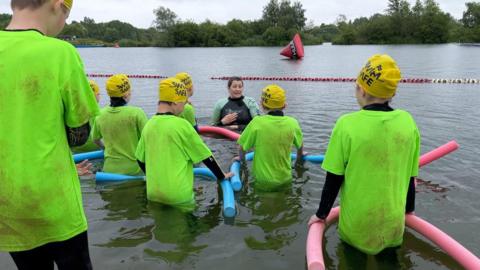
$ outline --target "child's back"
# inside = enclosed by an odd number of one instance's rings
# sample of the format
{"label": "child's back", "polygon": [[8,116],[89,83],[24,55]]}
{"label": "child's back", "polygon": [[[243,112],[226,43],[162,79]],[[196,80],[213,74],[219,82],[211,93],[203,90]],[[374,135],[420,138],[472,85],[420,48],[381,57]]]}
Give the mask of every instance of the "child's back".
{"label": "child's back", "polygon": [[103,138],[103,142],[105,147],[105,154],[103,171],[108,172],[133,175],[141,174],[141,170],[137,163],[135,156],[135,151],[143,128],[147,120],[145,113],[141,108],[130,106],[125,106],[115,107],[107,106],[101,110],[100,114],[96,119],[93,137],[96,139]]}
{"label": "child's back", "polygon": [[145,113],[141,108],[130,106],[126,106],[131,94],[129,79],[125,75],[119,74],[110,77],[107,83],[107,92],[111,99],[111,104],[101,110],[100,114],[96,119],[92,137],[95,140],[103,139],[103,143],[105,147],[105,154],[103,171],[113,173],[136,175],[143,174],[136,160],[135,155],[136,148],[141,135],[142,130],[147,121],[147,117]]}
{"label": "child's back", "polygon": [[[419,134],[415,122],[409,113],[402,110],[395,110],[390,112],[366,110],[361,110],[341,117],[337,122],[329,143],[323,167],[326,171],[338,175],[346,175],[341,192],[341,210],[344,214],[340,220],[339,227],[339,232],[342,239],[359,247],[370,253],[378,252],[378,248],[399,245],[403,238],[405,207],[410,176],[416,175],[419,167],[415,165],[419,144]],[[370,228],[383,228],[383,231],[367,237],[365,233]],[[368,223],[362,222],[368,218]],[[388,236],[383,232],[389,232]]]}
{"label": "child's back", "polygon": [[147,196],[149,200],[169,204],[189,204],[193,203],[193,164],[202,161],[211,155],[210,151],[203,142],[192,126],[185,119],[172,115],[154,115],[147,123],[144,129],[137,151],[144,152],[147,170]]}
{"label": "child's back", "polygon": [[[238,141],[244,151],[254,147],[255,153],[253,163],[253,172],[256,181],[255,185],[261,188],[269,189],[290,183],[292,178],[291,171],[291,150],[293,145],[299,150],[302,146],[303,137],[301,129],[296,119],[288,116],[284,116],[282,109],[284,108],[285,100],[284,93],[279,86],[268,86],[263,91],[274,89],[280,93],[284,100],[275,106],[270,104],[267,115],[255,117],[246,127]],[[264,94],[262,98],[262,107],[265,109],[268,102]]]}

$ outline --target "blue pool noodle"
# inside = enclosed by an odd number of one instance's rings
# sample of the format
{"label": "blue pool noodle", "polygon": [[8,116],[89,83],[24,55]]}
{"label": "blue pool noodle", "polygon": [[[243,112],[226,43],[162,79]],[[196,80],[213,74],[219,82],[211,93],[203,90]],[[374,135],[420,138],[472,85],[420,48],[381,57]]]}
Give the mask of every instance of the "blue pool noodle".
{"label": "blue pool noodle", "polygon": [[75,163],[78,163],[82,161],[87,159],[90,160],[99,159],[103,159],[104,157],[104,152],[103,150],[99,150],[97,151],[82,153],[74,154],[73,157]]}
{"label": "blue pool noodle", "polygon": [[221,181],[221,185],[223,196],[223,212],[225,217],[234,217],[236,213],[235,205],[235,201],[233,189],[230,181],[226,179]]}
{"label": "blue pool noodle", "polygon": [[[221,185],[223,197],[223,212],[225,217],[234,217],[236,213],[235,205],[235,201],[233,189],[231,184],[229,180],[225,179],[226,180],[222,180]],[[118,174],[101,172],[96,172],[96,181],[116,181],[139,180],[143,180],[146,178],[143,176],[134,176]],[[204,176],[211,180],[216,180],[215,175],[207,168],[194,168],[193,171],[195,176]]]}
{"label": "blue pool noodle", "polygon": [[232,187],[234,191],[240,191],[242,187],[242,183],[240,179],[240,162],[238,161],[234,161],[231,166],[230,171],[235,174],[234,175],[230,180]]}
{"label": "blue pool noodle", "polygon": [[[303,159],[310,162],[319,164],[323,162],[324,158],[324,155],[305,155],[307,156],[303,156]],[[245,155],[246,160],[248,161],[252,161],[254,156],[254,152],[250,152]],[[295,160],[297,156],[295,153],[292,153],[291,156],[292,160]]]}

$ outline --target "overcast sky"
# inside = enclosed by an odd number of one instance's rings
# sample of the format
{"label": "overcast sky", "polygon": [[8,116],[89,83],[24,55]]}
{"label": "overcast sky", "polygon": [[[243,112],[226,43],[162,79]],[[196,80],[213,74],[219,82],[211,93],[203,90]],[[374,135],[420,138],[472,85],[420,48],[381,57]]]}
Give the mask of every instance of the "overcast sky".
{"label": "overcast sky", "polygon": [[[215,22],[225,23],[232,19],[253,20],[261,17],[263,8],[270,0],[74,0],[74,6],[69,21],[74,20],[80,21],[86,16],[92,18],[97,22],[104,22],[116,19],[130,23],[137,27],[145,28],[149,27],[154,19],[153,10],[162,5],[172,10],[183,20],[192,20],[196,22],[202,22],[207,18]],[[363,16],[369,16],[375,13],[383,13],[387,6],[387,0],[306,0],[301,2],[306,10],[306,16],[308,20],[313,20],[316,25],[323,23],[333,23],[339,14],[345,14],[348,20]],[[466,8],[464,4],[475,0],[437,0],[442,10],[451,14],[456,18],[461,18]],[[0,0],[0,13],[11,13],[9,0]],[[412,5],[416,0],[408,0]]]}

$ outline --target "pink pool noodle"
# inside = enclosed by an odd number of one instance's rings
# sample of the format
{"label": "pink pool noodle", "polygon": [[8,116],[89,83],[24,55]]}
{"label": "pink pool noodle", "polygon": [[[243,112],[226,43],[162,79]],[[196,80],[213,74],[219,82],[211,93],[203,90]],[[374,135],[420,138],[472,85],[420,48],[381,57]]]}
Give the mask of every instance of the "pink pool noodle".
{"label": "pink pool noodle", "polygon": [[[436,244],[462,265],[468,269],[480,269],[480,260],[474,255],[450,237],[433,226],[425,221],[413,215],[406,215],[406,222],[408,226],[420,233]],[[310,226],[307,237],[307,242],[306,253],[308,270],[325,270],[323,254],[323,239],[324,233],[327,227],[338,219],[339,215],[339,207],[334,207],[327,218],[326,223],[315,223]],[[458,148],[458,144],[454,141],[450,142],[435,149],[421,156],[419,162],[419,166],[421,167],[431,162],[444,156]],[[432,233],[436,231],[431,228],[436,229],[437,233]]]}
{"label": "pink pool noodle", "polygon": [[449,255],[466,269],[476,270],[480,269],[480,259],[460,244],[455,240],[439,229],[426,221],[412,214],[406,214],[406,225],[412,229],[416,231],[434,243]]}

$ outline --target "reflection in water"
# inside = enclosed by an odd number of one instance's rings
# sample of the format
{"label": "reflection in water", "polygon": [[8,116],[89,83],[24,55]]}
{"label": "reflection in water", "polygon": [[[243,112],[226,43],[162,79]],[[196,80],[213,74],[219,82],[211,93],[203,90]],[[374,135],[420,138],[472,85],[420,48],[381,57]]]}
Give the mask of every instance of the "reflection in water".
{"label": "reflection in water", "polygon": [[99,192],[102,199],[106,204],[101,210],[108,210],[105,221],[115,221],[117,231],[112,233],[113,237],[107,243],[95,245],[101,247],[117,248],[124,247],[136,247],[143,246],[146,257],[158,258],[168,263],[180,263],[208,246],[195,244],[197,237],[208,232],[213,228],[217,227],[220,221],[221,207],[216,199],[207,200],[207,197],[216,196],[217,191],[215,183],[197,183],[196,192],[197,209],[193,212],[185,212],[181,209],[153,202],[146,201],[145,181],[130,181],[104,186]]}
{"label": "reflection in water", "polygon": [[[265,233],[259,237],[251,235],[247,235],[244,239],[245,243],[250,249],[257,250],[278,250],[289,245],[297,237],[297,233],[288,229],[293,225],[300,223],[301,203],[300,204],[301,192],[301,188],[294,188],[291,184],[276,191],[263,191],[249,186],[238,199],[239,203],[251,211],[251,219],[248,224],[257,226]],[[243,179],[247,179],[248,175],[246,172]]]}
{"label": "reflection in water", "polygon": [[[387,249],[377,255],[367,255],[359,251],[353,247],[339,240],[336,230],[336,224],[329,229],[325,240],[326,246],[330,246],[329,240],[333,240],[334,249],[327,249],[325,256],[325,264],[327,269],[379,270],[414,269],[418,262],[418,256],[424,260],[422,266],[423,269],[463,269],[453,259],[427,240],[416,233],[412,233],[411,229],[406,229],[404,236],[404,243],[399,247]],[[331,250],[335,251],[333,258],[329,252]],[[332,235],[332,231],[335,231]]]}

